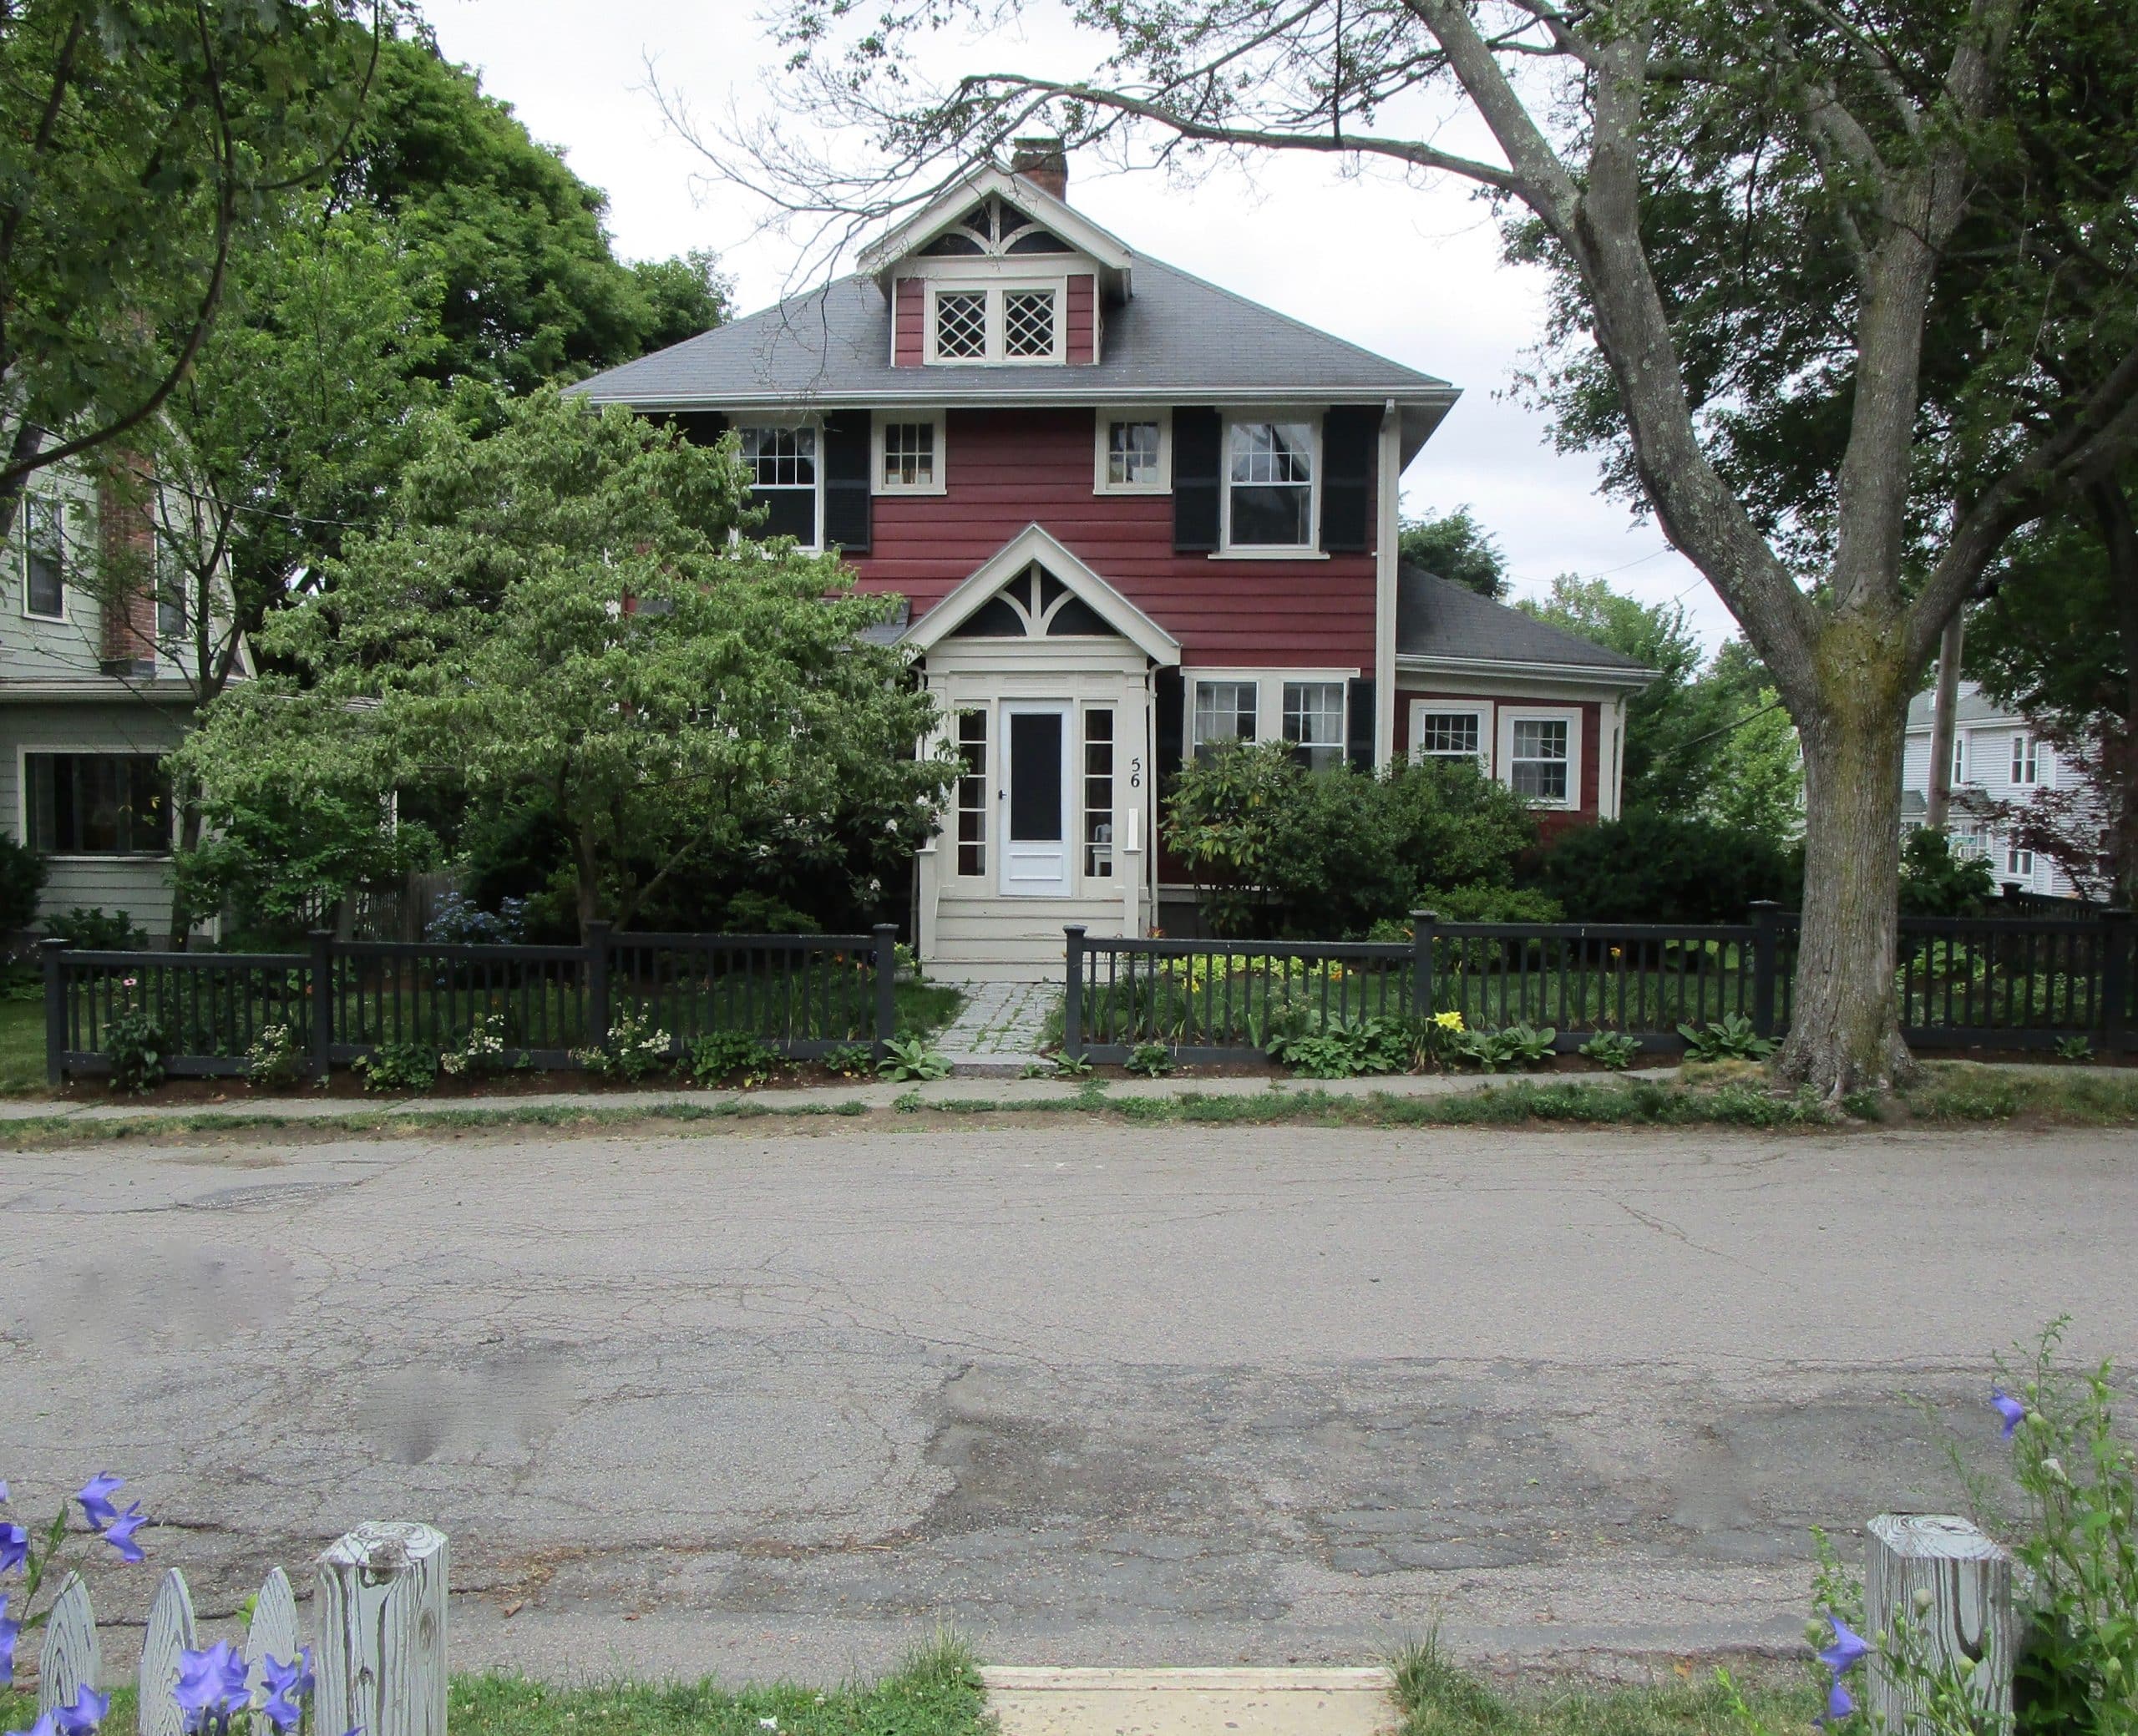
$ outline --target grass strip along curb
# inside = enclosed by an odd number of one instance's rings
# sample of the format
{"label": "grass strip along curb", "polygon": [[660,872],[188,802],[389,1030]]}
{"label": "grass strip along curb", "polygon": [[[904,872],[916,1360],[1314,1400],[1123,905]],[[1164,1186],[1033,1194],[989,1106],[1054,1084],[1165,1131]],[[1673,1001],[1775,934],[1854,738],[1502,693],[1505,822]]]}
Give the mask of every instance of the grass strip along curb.
{"label": "grass strip along curb", "polygon": [[743,1096],[611,1109],[598,1103],[469,1108],[353,1110],[346,1115],[301,1116],[260,1111],[162,1112],[94,1120],[57,1114],[0,1123],[0,1149],[38,1148],[155,1136],[271,1132],[310,1138],[357,1135],[401,1137],[529,1129],[595,1133],[767,1121],[864,1119],[894,1126],[924,1126],[996,1116],[1087,1114],[1136,1125],[1302,1125],[1373,1128],[1548,1126],[1714,1126],[1831,1131],[1866,1126],[1959,1126],[2024,1121],[2047,1126],[2095,1127],[2138,1125],[2138,1074],[2012,1072],[1992,1065],[1943,1063],[1927,1066],[1919,1082],[1887,1099],[1851,1098],[1837,1118],[1810,1094],[1779,1094],[1756,1077],[1703,1083],[1648,1081],[1574,1083],[1515,1080],[1457,1094],[1343,1096],[1289,1086],[1249,1094],[1112,1094],[1097,1085],[1046,1099],[930,1099],[914,1091],[881,1109],[854,1099],[773,1105]]}

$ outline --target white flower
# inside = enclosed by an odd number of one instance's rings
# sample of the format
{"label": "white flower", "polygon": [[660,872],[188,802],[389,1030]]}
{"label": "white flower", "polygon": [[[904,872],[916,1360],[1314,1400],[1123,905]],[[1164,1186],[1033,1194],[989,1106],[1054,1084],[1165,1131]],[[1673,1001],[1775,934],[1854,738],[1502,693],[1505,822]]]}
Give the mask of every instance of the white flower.
{"label": "white flower", "polygon": [[777,1717],[767,1717],[758,1719],[759,1728],[767,1731],[778,1732],[779,1727]]}

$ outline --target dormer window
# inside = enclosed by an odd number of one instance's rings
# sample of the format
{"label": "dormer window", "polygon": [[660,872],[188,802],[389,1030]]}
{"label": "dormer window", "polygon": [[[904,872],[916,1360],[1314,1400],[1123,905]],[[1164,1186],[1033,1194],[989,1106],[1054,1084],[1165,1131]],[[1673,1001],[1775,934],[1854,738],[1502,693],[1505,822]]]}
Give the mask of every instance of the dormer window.
{"label": "dormer window", "polygon": [[1065,286],[1062,282],[932,281],[929,283],[929,361],[935,363],[1031,364],[1066,362],[1063,308]]}

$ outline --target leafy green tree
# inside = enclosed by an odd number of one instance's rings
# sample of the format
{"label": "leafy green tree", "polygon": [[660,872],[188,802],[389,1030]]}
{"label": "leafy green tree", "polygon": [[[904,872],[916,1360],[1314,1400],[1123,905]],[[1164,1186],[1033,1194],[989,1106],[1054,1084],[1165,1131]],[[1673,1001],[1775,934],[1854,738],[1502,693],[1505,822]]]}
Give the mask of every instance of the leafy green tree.
{"label": "leafy green tree", "polygon": [[1567,829],[1542,856],[1537,871],[1537,884],[1562,905],[1571,920],[1695,923],[1742,923],[1755,899],[1795,904],[1801,869],[1791,854],[1776,841],[1705,820],[1645,812],[1628,812],[1622,819]]}
{"label": "leafy green tree", "polygon": [[[1911,1067],[1894,1008],[1901,761],[1907,703],[1944,626],[2010,534],[2072,489],[2122,463],[2138,435],[2138,13],[2084,0],[1775,0],[1750,17],[1736,0],[1645,0],[1584,7],[1523,0],[1132,0],[1089,11],[1107,43],[1092,70],[998,63],[940,87],[917,75],[909,49],[915,33],[1001,13],[996,0],[908,7],[848,25],[849,0],[798,0],[784,15],[797,58],[784,103],[852,126],[875,154],[844,171],[768,129],[749,175],[792,209],[867,221],[1049,117],[1070,143],[1186,164],[1198,150],[1300,150],[1464,178],[1496,198],[1514,244],[1554,270],[1564,347],[1540,377],[1565,442],[1610,449],[1624,478],[1735,614],[1798,727],[1806,782],[1805,919],[1790,1035],[1776,1067],[1830,1098],[1884,1086]],[[1434,112],[1452,94],[1491,140],[1472,156],[1395,118]]]}
{"label": "leafy green tree", "polygon": [[1470,508],[1465,504],[1448,513],[1402,521],[1399,529],[1399,558],[1493,600],[1503,600],[1510,586],[1506,559],[1495,539],[1476,522]]}
{"label": "leafy green tree", "polygon": [[175,761],[217,802],[309,802],[320,791],[452,788],[478,797],[540,796],[551,803],[572,849],[576,919],[630,924],[672,878],[707,864],[781,853],[805,866],[834,848],[827,817],[862,807],[886,859],[909,853],[930,832],[954,765],[913,754],[934,723],[933,701],[910,681],[900,653],[863,639],[889,600],[858,595],[836,559],[730,537],[748,511],[747,478],[732,444],[697,448],[617,407],[600,412],[548,388],[508,405],[496,432],[478,436],[443,414],[432,416],[383,529],[351,537],[325,590],[269,619],[261,638],[301,674],[228,687]]}
{"label": "leafy green tree", "polygon": [[388,8],[345,0],[263,0],[240,6],[189,0],[19,0],[0,13],[0,534],[8,529],[26,481],[39,468],[88,453],[140,431],[181,382],[218,316],[235,240],[260,206],[291,185],[322,178],[346,143],[367,92],[371,64]]}

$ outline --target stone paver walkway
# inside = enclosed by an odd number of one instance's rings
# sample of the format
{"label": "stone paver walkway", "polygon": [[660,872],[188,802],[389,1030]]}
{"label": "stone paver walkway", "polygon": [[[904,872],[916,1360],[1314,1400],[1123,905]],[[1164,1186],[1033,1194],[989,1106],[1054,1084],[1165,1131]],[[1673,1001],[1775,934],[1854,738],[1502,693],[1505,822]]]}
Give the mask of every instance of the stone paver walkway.
{"label": "stone paver walkway", "polygon": [[1047,1021],[1060,999],[1059,984],[1051,980],[1033,982],[980,981],[955,984],[967,997],[957,1018],[938,1035],[935,1045],[960,1072],[982,1076],[1015,1076],[1038,1060]]}
{"label": "stone paver walkway", "polygon": [[1381,1668],[1303,1668],[1134,1669],[996,1667],[982,1670],[990,1708],[999,1717],[1003,1736],[1376,1736],[1397,1723],[1388,1673]]}

